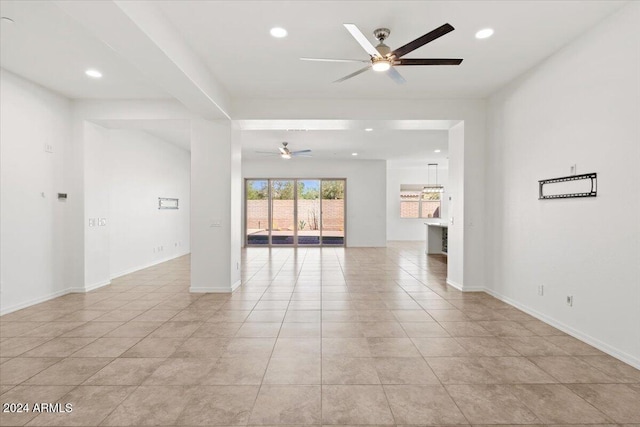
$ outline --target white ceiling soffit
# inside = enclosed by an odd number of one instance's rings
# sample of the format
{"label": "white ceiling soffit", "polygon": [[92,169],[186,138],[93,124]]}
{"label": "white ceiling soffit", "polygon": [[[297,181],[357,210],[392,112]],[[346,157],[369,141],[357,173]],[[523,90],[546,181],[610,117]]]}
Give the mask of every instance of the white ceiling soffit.
{"label": "white ceiling soffit", "polygon": [[[240,131],[243,160],[281,161],[280,157],[256,153],[256,151],[262,151],[278,153],[278,149],[284,141],[289,143],[288,148],[292,151],[311,149],[313,158],[296,158],[291,161],[313,162],[315,160],[368,160],[372,159],[398,161],[413,160],[419,162],[428,159],[446,159],[448,152],[448,130],[401,130],[379,129],[369,132],[358,130],[313,130],[297,132],[282,130],[264,130]],[[435,154],[437,149],[442,151]],[[354,152],[359,154],[353,157]]]}
{"label": "white ceiling soffit", "polygon": [[[239,98],[388,98],[483,98],[535,65],[625,4],[625,1],[397,1],[208,1],[167,0],[156,3],[167,18],[201,57],[232,96]],[[392,50],[446,23],[450,23],[456,30],[406,55],[412,58],[464,58],[460,66],[409,66],[397,68],[408,82],[399,86],[383,74],[370,71],[339,84],[330,83],[356,70],[363,64],[310,62],[300,61],[301,57],[368,59],[367,55],[344,27],[342,23],[355,23],[373,43],[373,29],[388,27],[392,31],[386,42]],[[281,26],[288,30],[287,38],[277,39],[268,35],[271,27]],[[492,27],[496,31],[492,38],[479,40],[474,37],[477,30]]]}
{"label": "white ceiling soffit", "polygon": [[180,101],[192,111],[210,119],[229,118],[229,96],[224,88],[217,81],[200,57],[185,43],[180,35],[157,8],[159,2],[137,1],[83,1],[61,0],[54,2],[60,7],[141,71],[151,80],[155,82]]}
{"label": "white ceiling soffit", "polygon": [[190,151],[190,120],[138,120],[140,119],[132,120],[117,119],[115,120],[92,120],[92,122],[109,129],[128,130],[143,131],[154,136],[188,151]]}
{"label": "white ceiling soffit", "polygon": [[[2,26],[1,64],[6,69],[71,98],[78,99],[131,99],[176,98],[193,112],[209,119],[229,118],[229,96],[224,87],[219,84],[205,63],[182,39],[180,35],[157,8],[155,2],[121,1],[26,1],[2,0],[2,15],[11,17],[16,23]],[[84,74],[89,67],[102,73],[101,79],[91,79]]]}
{"label": "white ceiling soffit", "polygon": [[292,132],[300,132],[312,130],[358,130],[362,131],[366,129],[379,130],[447,130],[459,123],[459,120],[379,120],[372,121],[361,120],[237,120],[236,122],[241,130],[284,130]]}
{"label": "white ceiling soffit", "polygon": [[[66,14],[52,2],[40,1],[1,1],[0,6],[1,14],[14,20],[13,24],[2,22],[0,42],[0,63],[3,68],[70,98],[79,99],[166,99],[171,97],[168,93],[152,83],[139,71],[105,44],[89,33],[77,22]],[[97,80],[91,79],[84,74],[89,67],[102,72],[104,78]]]}

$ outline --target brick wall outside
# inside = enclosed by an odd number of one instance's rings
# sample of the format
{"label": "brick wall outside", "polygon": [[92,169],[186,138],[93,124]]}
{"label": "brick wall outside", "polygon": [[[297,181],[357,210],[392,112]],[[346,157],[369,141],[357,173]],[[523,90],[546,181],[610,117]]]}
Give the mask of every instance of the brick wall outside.
{"label": "brick wall outside", "polygon": [[[344,230],[344,200],[325,200],[322,202],[323,210],[323,230],[340,231]],[[247,229],[267,229],[268,219],[268,200],[247,200],[246,212]],[[273,223],[274,229],[288,229],[292,228],[293,220],[293,201],[289,200],[273,200]],[[320,201],[316,200],[308,200],[302,199],[298,201],[298,221],[305,221],[305,230],[310,230],[313,222],[313,212],[315,212],[319,222]]]}
{"label": "brick wall outside", "polygon": [[[401,206],[401,210],[400,214],[401,218],[419,218],[419,202],[415,202],[401,201],[400,206]],[[432,218],[435,211],[440,205],[441,201],[422,201],[422,218]]]}

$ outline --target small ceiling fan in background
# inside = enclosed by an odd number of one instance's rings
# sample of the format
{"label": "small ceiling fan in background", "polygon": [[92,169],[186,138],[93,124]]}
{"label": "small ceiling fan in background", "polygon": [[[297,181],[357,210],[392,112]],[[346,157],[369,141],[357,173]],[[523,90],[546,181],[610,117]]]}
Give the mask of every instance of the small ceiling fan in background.
{"label": "small ceiling fan in background", "polygon": [[278,147],[279,152],[277,153],[272,152],[256,151],[256,153],[273,156],[279,155],[283,159],[290,159],[293,157],[312,157],[310,149],[294,151],[290,151],[288,147],[288,142],[283,142],[282,147]]}
{"label": "small ceiling fan in background", "polygon": [[340,59],[306,58],[300,60],[326,62],[356,62],[369,63],[365,67],[333,82],[339,83],[358,75],[370,69],[380,72],[384,72],[398,84],[407,82],[394,67],[401,66],[434,65],[458,65],[464,60],[460,59],[451,59],[433,58],[429,59],[407,58],[402,57],[424,45],[441,37],[454,30],[454,27],[447,23],[434,30],[392,51],[384,42],[391,32],[386,28],[378,28],[373,33],[379,43],[375,48],[355,24],[342,24],[370,56],[370,60]]}

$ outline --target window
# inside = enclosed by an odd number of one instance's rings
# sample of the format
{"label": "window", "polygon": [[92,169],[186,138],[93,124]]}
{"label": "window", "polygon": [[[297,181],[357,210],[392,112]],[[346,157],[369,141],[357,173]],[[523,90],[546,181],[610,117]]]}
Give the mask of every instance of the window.
{"label": "window", "polygon": [[440,218],[441,202],[442,191],[434,191],[424,192],[425,185],[416,185],[402,184],[400,191],[400,218]]}

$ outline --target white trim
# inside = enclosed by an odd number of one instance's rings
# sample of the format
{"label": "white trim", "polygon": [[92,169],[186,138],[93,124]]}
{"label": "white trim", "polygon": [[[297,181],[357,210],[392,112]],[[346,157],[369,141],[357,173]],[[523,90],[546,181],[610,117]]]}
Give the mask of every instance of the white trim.
{"label": "white trim", "polygon": [[463,292],[484,292],[534,317],[539,320],[564,332],[571,336],[580,340],[640,370],[640,360],[632,355],[619,350],[605,343],[600,340],[578,330],[525,305],[520,303],[493,290],[485,287],[465,287],[447,278],[446,283],[451,286]]}
{"label": "white trim", "polygon": [[0,311],[0,315],[5,315],[36,304],[42,303],[47,301],[70,293],[70,289],[64,289],[53,293],[24,302],[5,308]]}
{"label": "white trim", "polygon": [[68,293],[86,293],[104,286],[109,285],[111,284],[111,280],[107,280],[105,281],[96,283],[83,287],[77,287],[69,288],[67,289]]}
{"label": "white trim", "polygon": [[189,290],[192,293],[231,293],[240,286],[242,280],[238,280],[229,287],[197,286],[191,286]]}
{"label": "white trim", "polygon": [[122,271],[110,276],[111,279],[119,278],[119,277],[139,271],[168,261],[185,256],[190,254],[190,251],[188,251],[177,255],[171,256],[145,264],[141,266],[138,266]]}
{"label": "white trim", "polygon": [[589,335],[579,331],[536,310],[517,302],[490,289],[484,288],[485,292],[502,301],[568,334],[616,358],[640,370],[640,360],[632,355],[619,350]]}
{"label": "white trim", "polygon": [[446,282],[447,284],[461,291],[464,291],[464,287],[461,285],[453,281],[448,278],[447,277]]}
{"label": "white trim", "polygon": [[463,286],[465,287],[461,290],[464,292],[486,292],[486,288],[482,286]]}

